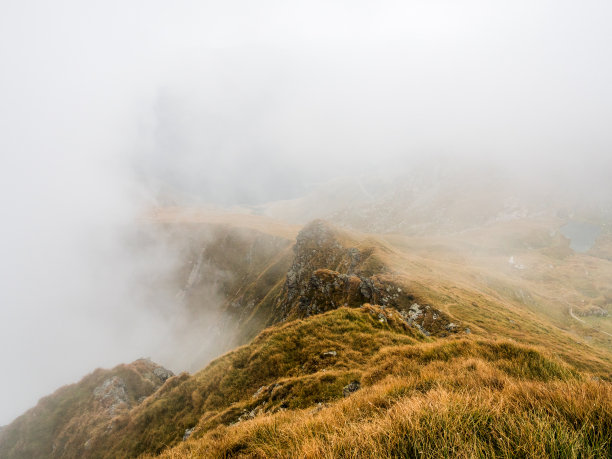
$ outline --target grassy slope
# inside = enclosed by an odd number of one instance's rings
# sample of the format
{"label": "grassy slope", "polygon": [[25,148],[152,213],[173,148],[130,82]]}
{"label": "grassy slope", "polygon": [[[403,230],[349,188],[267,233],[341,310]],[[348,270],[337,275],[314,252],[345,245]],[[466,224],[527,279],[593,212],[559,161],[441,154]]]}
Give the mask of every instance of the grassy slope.
{"label": "grassy slope", "polygon": [[[182,439],[185,430],[197,426],[195,436],[214,427],[235,422],[246,412],[257,410],[272,412],[281,409],[298,409],[342,398],[342,388],[355,379],[359,379],[368,361],[384,347],[409,344],[425,340],[418,332],[406,326],[397,313],[390,310],[384,312],[385,320],[381,322],[379,315],[383,313],[379,308],[365,307],[360,309],[343,308],[305,320],[299,320],[265,330],[250,344],[239,348],[214,361],[203,370],[191,376],[184,374],[171,379],[161,390],[127,415],[116,420],[117,432],[106,436],[100,440],[106,445],[100,455],[118,456],[161,451],[165,446],[175,444]],[[262,386],[267,386],[258,397],[252,397]],[[322,353],[334,350],[336,356],[326,356]]]}
{"label": "grassy slope", "polygon": [[38,458],[55,456],[59,457],[66,451],[68,457],[78,457],[85,443],[101,429],[108,428],[114,413],[110,415],[107,404],[94,397],[94,389],[113,377],[119,377],[125,384],[126,403],[117,406],[116,412],[126,412],[130,405],[136,405],[141,397],[149,396],[162,385],[162,380],[152,372],[158,366],[147,360],[139,360],[127,365],[120,365],[110,370],[98,369],[77,383],[60,388],[54,393],[41,399],[38,404],[4,429],[0,435],[0,458]]}
{"label": "grassy slope", "polygon": [[[604,296],[609,262],[569,254],[545,239],[539,230],[516,228],[516,241],[508,246],[506,228],[501,245],[493,227],[483,232],[458,238],[388,236],[382,237],[343,232],[342,245],[369,248],[385,273],[421,303],[429,303],[455,317],[471,328],[472,334],[459,340],[436,340],[419,335],[391,316],[379,323],[380,309],[340,309],[266,330],[250,344],[232,351],[192,376],[185,374],[173,378],[138,407],[113,419],[114,430],[94,432],[96,448],[79,453],[78,457],[117,457],[159,453],[169,446],[177,446],[166,456],[198,455],[204,457],[244,454],[258,456],[287,455],[321,457],[361,457],[367,453],[399,457],[416,454],[422,448],[450,455],[504,454],[514,450],[524,455],[572,455],[581,448],[586,456],[610,453],[604,435],[610,436],[610,385],[571,370],[588,371],[608,380],[612,372],[611,348],[601,336],[592,336],[566,314],[566,305],[556,305],[554,295],[585,299],[584,277],[579,274],[585,263],[597,264],[595,290]],[[223,269],[240,270],[228,285],[228,301],[258,301],[243,323],[246,336],[253,336],[269,320],[270,307],[282,288],[292,251],[281,241],[277,255],[246,235],[244,248],[263,247],[253,266],[241,265],[241,250],[224,260],[224,244],[210,253],[211,259],[231,263]],[[296,229],[278,224],[267,227],[265,219],[240,216],[214,216],[214,227],[236,227],[286,240]],[[364,388],[343,401],[341,388],[356,378]],[[508,266],[508,254],[518,254],[530,269],[522,272]],[[534,344],[563,359],[564,363],[516,343]],[[212,224],[207,216],[185,221],[196,228]],[[553,261],[558,271],[546,278],[541,269]],[[196,430],[188,442],[180,443],[186,428]],[[79,434],[74,441],[76,447],[88,438]],[[336,357],[323,357],[322,352],[336,350]],[[173,215],[160,221],[175,224]],[[487,338],[514,340],[500,343]]]}
{"label": "grassy slope", "polygon": [[[571,318],[568,307],[596,301],[606,308],[606,298],[612,302],[609,280],[612,276],[612,262],[584,254],[566,253],[559,258],[550,255],[551,250],[563,251],[568,241],[551,241],[546,231],[543,236],[542,226],[523,222],[514,226],[493,227],[468,234],[452,237],[413,238],[399,235],[386,236],[380,240],[388,249],[384,261],[404,278],[408,289],[471,326],[475,333],[511,338],[524,343],[531,343],[547,347],[574,365],[608,378],[612,377],[612,338]],[[592,321],[604,328],[612,322],[611,317],[597,319],[585,318],[586,322]],[[526,266],[518,270],[507,262],[512,254]],[[586,295],[585,284],[589,284],[593,291],[590,296]]]}
{"label": "grassy slope", "polygon": [[[605,457],[612,452],[610,441],[612,433],[612,385],[580,373],[544,352],[510,342],[470,337],[458,338],[420,339],[390,311],[369,307],[357,309],[343,308],[267,330],[251,344],[225,356],[194,377],[194,387],[211,387],[209,381],[215,379],[214,393],[223,395],[199,410],[201,417],[191,438],[162,453],[163,458],[194,457],[373,457],[508,456]],[[352,380],[359,380],[363,388],[346,398],[342,398],[342,386]],[[328,361],[320,355],[333,348],[338,357]],[[390,315],[382,323],[378,317],[381,313]]]}
{"label": "grassy slope", "polygon": [[[402,235],[369,235],[351,231],[338,232],[339,241],[345,246],[375,252],[369,259],[380,261],[379,265],[370,267],[374,274],[385,272],[392,276],[391,280],[404,286],[418,301],[428,303],[448,313],[469,326],[474,333],[515,339],[520,342],[549,347],[567,361],[589,371],[597,372],[603,377],[611,377],[612,357],[612,337],[597,331],[593,326],[612,333],[612,287],[608,281],[612,276],[612,261],[587,254],[574,254],[568,247],[568,241],[557,235],[551,237],[551,229],[560,225],[560,221],[540,221],[521,220],[494,224],[452,236],[411,237]],[[270,312],[283,287],[286,271],[293,254],[287,246],[274,257],[267,256],[256,268],[241,265],[243,258],[236,252],[230,269],[240,273],[226,293],[233,303],[238,297],[243,305],[253,300],[256,306],[241,322],[243,339],[249,340],[271,321]],[[174,209],[161,209],[154,221],[168,223],[235,228],[281,238],[295,238],[297,227],[258,216],[198,211],[187,213]],[[602,318],[586,317],[583,323],[570,318],[569,307],[579,308],[584,303],[610,308],[610,316]],[[520,271],[507,262],[512,255],[527,268]],[[225,244],[221,244],[219,250],[223,256]],[[239,279],[249,279],[245,284]]]}
{"label": "grassy slope", "polygon": [[[597,341],[586,342],[563,311],[565,307],[549,307],[557,289],[572,287],[566,280],[574,278],[581,265],[574,263],[560,271],[566,276],[529,278],[529,273],[520,272],[508,267],[508,253],[519,253],[523,258],[530,256],[537,260],[530,267],[536,266],[538,271],[552,257],[559,257],[555,265],[560,267],[569,255],[545,252],[551,244],[538,229],[518,228],[509,245],[506,234],[497,235],[494,228],[456,241],[435,237],[417,240],[401,236],[378,237],[361,235],[357,233],[343,233],[341,243],[346,246],[369,247],[375,251],[373,259],[382,260],[381,268],[407,289],[418,301],[428,303],[451,314],[471,327],[475,340],[479,336],[506,338],[543,347],[579,369],[595,373],[606,379],[610,377],[612,362],[607,344]],[[189,442],[176,454],[185,454],[199,451],[201,455],[232,454],[242,448],[238,443],[245,441],[241,433],[257,435],[239,424],[231,428],[226,427],[246,414],[257,414],[258,422],[250,421],[243,424],[257,426],[261,422],[265,429],[266,423],[286,419],[283,434],[288,436],[293,424],[301,422],[301,414],[285,412],[281,408],[298,409],[307,407],[313,409],[313,400],[300,391],[294,394],[289,403],[283,397],[270,409],[259,410],[257,402],[248,397],[236,401],[222,390],[217,396],[232,402],[229,408],[207,407],[202,417],[194,416],[178,424],[176,431],[165,439],[164,444],[174,444],[183,430],[198,425],[194,438],[204,434],[207,441]],[[539,455],[537,448],[554,448],[545,450],[553,455],[555,447],[570,449],[556,451],[570,454],[579,447],[594,448],[581,442],[583,433],[564,430],[565,419],[549,420],[550,413],[543,411],[532,419],[527,415],[528,405],[516,407],[515,401],[506,406],[490,406],[499,394],[491,393],[477,395],[477,408],[463,406],[463,395],[445,393],[444,397],[460,397],[455,401],[465,410],[462,416],[471,416],[470,409],[492,410],[496,413],[493,424],[499,423],[498,429],[517,428],[516,422],[525,422],[533,430],[525,435],[564,435],[568,442],[562,446],[538,441],[529,454]],[[572,405],[573,393],[586,397],[581,403],[590,403],[602,396],[603,412],[609,414],[609,386],[604,385],[604,395],[599,394],[600,386],[590,381],[581,381],[573,375],[568,383],[565,377],[552,378],[551,386],[542,386],[542,381],[525,386],[523,379],[531,379],[517,370],[514,375],[505,374],[501,367],[494,370],[503,374],[491,378],[502,380],[503,397],[520,397],[523,390],[541,391],[554,393],[571,391],[560,404]],[[269,442],[268,446],[261,444],[252,450],[250,446],[245,449],[249,454],[278,455],[285,448],[298,456],[309,453],[309,446],[299,446],[300,438],[291,440],[295,445],[280,444],[263,435],[260,442]],[[372,423],[381,423],[392,430],[394,423],[400,422],[389,405],[366,422],[357,422],[345,432],[344,444],[351,444],[356,429],[366,428]],[[458,376],[465,371],[465,366],[454,367],[445,361],[432,370],[431,380],[446,380],[445,392],[460,383]],[[339,385],[344,384],[357,372],[363,376],[365,362],[351,362]],[[336,449],[318,444],[313,454],[333,457],[340,454]],[[362,453],[401,454],[394,450],[372,450],[373,444],[368,440],[358,448],[365,448]],[[480,451],[466,449],[464,433],[458,431],[453,451]],[[395,375],[393,381],[376,384],[404,387],[405,375]],[[477,392],[482,382],[479,376],[474,384],[463,387],[468,392]],[[517,448],[517,442],[525,441],[525,437],[517,437],[507,443],[506,448]],[[262,380],[256,377],[247,391],[256,392]],[[310,433],[303,431],[310,438],[307,443],[318,443],[316,429]],[[329,422],[339,415],[336,408],[326,407],[321,412],[331,411]],[[321,391],[321,381],[311,377],[309,384]],[[202,445],[216,444],[217,440],[222,443],[219,450],[210,450]],[[342,427],[334,423],[320,428],[342,431]],[[421,403],[436,403],[441,410],[445,409],[441,400],[434,401],[427,399]],[[483,364],[477,362],[475,367],[486,372],[491,363]],[[429,409],[419,414],[421,422],[432,414]],[[159,444],[153,444],[138,451],[159,450]],[[481,444],[482,451],[499,453],[504,448],[489,450]],[[219,386],[206,386],[210,392],[219,392]],[[450,415],[443,422],[454,423],[459,421]],[[448,371],[452,372],[447,379],[439,377]],[[512,361],[505,361],[506,370],[512,366]],[[212,403],[217,397],[210,395],[206,398]],[[599,437],[600,447],[607,448]],[[471,424],[463,419],[467,430]],[[544,403],[542,409],[553,409]],[[379,389],[367,388],[375,394]],[[588,416],[580,422],[588,424]],[[304,429],[313,427],[308,421]],[[334,393],[339,397],[339,391],[337,386]],[[276,284],[275,295],[281,286]],[[275,397],[281,393],[276,387]],[[224,450],[226,441],[230,450]],[[273,387],[271,383],[263,383],[269,387]],[[413,403],[407,399],[401,403]],[[281,412],[273,413],[279,407]],[[363,409],[358,403],[357,410]]]}

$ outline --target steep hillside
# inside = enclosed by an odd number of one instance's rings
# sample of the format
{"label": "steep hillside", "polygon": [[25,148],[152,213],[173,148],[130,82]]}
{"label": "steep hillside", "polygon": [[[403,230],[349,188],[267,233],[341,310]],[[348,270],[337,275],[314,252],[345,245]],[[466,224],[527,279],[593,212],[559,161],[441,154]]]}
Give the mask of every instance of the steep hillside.
{"label": "steep hillside", "polygon": [[549,347],[568,361],[587,369],[610,376],[612,361],[612,305],[609,279],[612,275],[612,262],[592,253],[577,253],[570,249],[568,240],[556,232],[547,229],[555,223],[547,219],[543,221],[526,220],[501,223],[451,236],[412,237],[401,235],[386,235],[380,239],[390,248],[384,261],[407,280],[410,291],[425,298],[432,304],[468,324],[474,333],[483,332]]}
{"label": "steep hillside", "polygon": [[41,399],[38,404],[0,432],[0,457],[31,458],[56,457],[77,457],[86,455],[98,448],[93,439],[102,432],[112,433],[116,428],[115,419],[128,412],[161,387],[165,381],[173,376],[172,372],[146,359],[142,359],[127,365],[120,365],[110,370],[99,369],[84,378],[78,383],[60,388],[53,394]]}
{"label": "steep hillside", "polygon": [[[176,313],[185,315],[188,320],[200,327],[199,333],[206,336],[200,342],[194,341],[182,361],[191,361],[191,365],[182,368],[198,369],[218,355],[254,337],[271,320],[272,310],[271,304],[282,287],[293,256],[291,248],[297,230],[289,226],[250,216],[172,209],[161,209],[148,216],[143,222],[143,234],[155,234],[146,243],[150,245],[163,244],[167,246],[168,256],[176,266],[173,270],[166,271],[164,278],[155,278],[155,284],[148,286],[154,291],[175,292],[172,299]],[[160,260],[161,264],[168,264],[167,260]]]}
{"label": "steep hillside", "polygon": [[[393,309],[367,305],[359,308],[341,308],[270,328],[250,343],[221,357],[196,374],[173,376],[156,392],[129,411],[116,414],[111,428],[97,429],[44,457],[135,457],[142,453],[171,457],[287,457],[355,457],[360,455],[401,456],[452,454],[466,457],[475,454],[504,454],[522,450],[525,455],[604,456],[610,453],[609,437],[612,432],[612,385],[571,368],[546,352],[508,342],[463,335],[443,338],[426,337]],[[6,457],[28,457],[12,453]]]}
{"label": "steep hillside", "polygon": [[265,327],[283,321],[312,315],[342,306],[359,306],[365,303],[374,303],[395,308],[419,326],[426,324],[432,329],[422,328],[423,333],[447,333],[459,330],[459,324],[446,328],[452,321],[447,315],[428,304],[420,304],[419,299],[405,288],[406,277],[397,275],[383,260],[389,250],[382,241],[359,233],[343,231],[321,220],[315,220],[300,230],[292,247],[289,240],[273,231],[264,232],[251,225],[253,217],[214,217],[192,214],[190,220],[168,219],[164,221],[173,237],[189,241],[182,256],[187,261],[175,280],[179,293],[193,312],[209,307],[210,283],[214,284],[223,299],[220,309],[222,323],[216,325],[234,340],[229,344],[241,344],[251,339]]}
{"label": "steep hillside", "polygon": [[[366,307],[356,310],[339,309],[264,333],[253,345],[266,338],[272,343],[271,355],[249,345],[224,359],[240,360],[239,351],[247,357],[238,366],[259,377],[262,358],[276,362],[281,370],[286,368],[286,353],[272,345],[301,338],[298,356],[289,377],[264,373],[269,379],[257,379],[230,408],[201,416],[187,439],[161,454],[164,458],[195,457],[338,457],[342,458],[371,457],[608,457],[612,451],[612,385],[579,373],[544,352],[505,341],[465,338],[417,339],[402,329],[401,319],[387,310]],[[220,380],[219,392],[230,386],[231,395],[246,383],[231,377]],[[203,379],[214,370],[210,367],[198,376]],[[353,354],[356,349],[368,349],[367,353]],[[229,362],[225,362],[231,375],[235,370]],[[350,354],[358,358],[350,362]]]}
{"label": "steep hillside", "polygon": [[160,211],[155,223],[164,223],[177,239],[193,241],[184,258],[191,261],[177,277],[177,286],[183,285],[193,272],[195,260],[202,259],[201,273],[186,292],[185,301],[196,311],[209,306],[210,290],[206,285],[212,278],[223,300],[219,320],[215,327],[219,342],[225,341],[222,351],[247,342],[265,327],[281,321],[304,317],[338,307],[374,303],[394,307],[423,327],[424,332],[441,334],[469,329],[472,333],[513,338],[520,342],[550,347],[567,361],[608,378],[612,361],[612,294],[609,284],[612,262],[603,256],[609,231],[605,230],[589,252],[577,253],[570,248],[568,240],[558,230],[564,220],[547,218],[504,221],[450,235],[409,236],[401,234],[377,235],[344,230],[318,220],[300,229],[251,215],[216,214],[194,210],[188,212]]}
{"label": "steep hillside", "polygon": [[224,330],[218,340],[232,338],[223,349],[247,342],[263,328],[280,320],[302,317],[343,305],[357,306],[366,302],[392,305],[408,314],[413,303],[437,310],[453,318],[446,319],[474,332],[513,338],[523,342],[551,346],[565,358],[592,371],[607,372],[612,362],[612,293],[609,282],[612,272],[612,262],[605,257],[610,229],[605,228],[590,251],[580,254],[570,249],[568,240],[558,231],[565,221],[559,218],[521,219],[500,222],[450,235],[409,236],[401,234],[378,235],[342,230],[318,220],[301,229],[261,217],[192,211],[183,214],[173,210],[159,213],[155,222],[165,224],[175,239],[192,241],[184,256],[185,264],[176,281],[178,291],[187,282],[198,259],[203,259],[200,272],[187,292],[185,300],[193,310],[209,307],[210,289],[205,286],[212,279],[223,300],[218,330]]}
{"label": "steep hillside", "polygon": [[[161,454],[165,457],[336,457],[441,455],[464,456],[522,454],[526,456],[592,457],[609,455],[612,430],[612,349],[602,332],[585,323],[592,318],[579,307],[569,316],[566,302],[557,307],[555,299],[578,302],[590,296],[606,311],[608,259],[570,251],[567,240],[531,221],[489,227],[457,236],[410,237],[403,235],[377,235],[341,230],[319,219],[299,229],[259,217],[171,211],[158,213],[152,220],[172,237],[181,241],[182,265],[168,282],[193,315],[213,306],[218,314],[203,332],[219,331],[219,350],[242,345],[213,361],[201,371],[169,377],[152,362],[139,361],[107,371],[98,370],[77,384],[59,390],[0,432],[0,457],[132,457]],[[588,275],[575,274],[585,262],[592,266]],[[544,270],[554,262],[555,276],[543,277]],[[210,302],[211,295],[219,295],[220,301]],[[506,243],[511,232],[515,243]]]}

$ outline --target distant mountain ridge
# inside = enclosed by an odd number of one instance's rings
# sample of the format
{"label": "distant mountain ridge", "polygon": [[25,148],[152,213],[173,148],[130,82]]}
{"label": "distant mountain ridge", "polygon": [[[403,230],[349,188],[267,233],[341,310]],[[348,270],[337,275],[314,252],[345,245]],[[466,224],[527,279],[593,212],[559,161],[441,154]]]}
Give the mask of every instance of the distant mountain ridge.
{"label": "distant mountain ridge", "polygon": [[500,222],[531,218],[549,218],[553,217],[585,219],[599,223],[612,223],[612,189],[601,189],[601,183],[594,184],[592,189],[560,177],[537,175],[490,166],[484,170],[481,164],[450,162],[424,163],[403,174],[378,175],[375,171],[370,175],[337,179],[321,184],[305,196],[296,199],[267,203],[256,208],[258,212],[273,218],[303,224],[317,218],[325,219],[347,228],[368,233],[401,233],[411,235],[436,234],[449,234]]}

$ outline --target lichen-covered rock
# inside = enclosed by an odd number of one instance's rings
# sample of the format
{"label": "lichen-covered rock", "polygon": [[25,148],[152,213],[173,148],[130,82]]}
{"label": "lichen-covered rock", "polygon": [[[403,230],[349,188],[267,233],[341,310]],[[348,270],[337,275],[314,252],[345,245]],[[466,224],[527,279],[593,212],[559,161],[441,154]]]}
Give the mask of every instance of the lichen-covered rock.
{"label": "lichen-covered rock", "polygon": [[[351,241],[346,238],[337,230],[325,222],[318,220],[306,226],[298,235],[294,249],[294,260],[287,274],[283,290],[278,297],[275,307],[276,311],[272,323],[319,314],[342,306],[357,307],[367,303],[393,308],[401,312],[406,322],[426,335],[446,335],[459,331],[458,326],[446,326],[452,321],[446,314],[428,305],[420,305],[395,276],[389,274],[383,263],[378,260],[373,247],[346,247]],[[372,273],[372,266],[377,266],[376,270]],[[378,321],[385,322],[385,318],[381,317]]]}
{"label": "lichen-covered rock", "polygon": [[99,402],[107,411],[111,416],[115,415],[118,409],[130,407],[128,396],[126,390],[127,389],[125,381],[121,378],[117,376],[113,376],[113,377],[106,379],[101,385],[94,388],[93,393],[95,400]]}
{"label": "lichen-covered rock", "polygon": [[184,434],[182,440],[185,441],[189,438],[195,429],[195,427],[188,429],[186,429]]}
{"label": "lichen-covered rock", "polygon": [[304,317],[346,305],[353,306],[376,301],[376,281],[368,276],[368,264],[374,255],[371,248],[346,247],[342,242],[342,235],[330,225],[318,219],[308,225],[298,234],[294,248],[294,258],[286,277],[284,288],[275,306],[281,321],[291,317]]}
{"label": "lichen-covered rock", "polygon": [[[4,428],[0,435],[0,457],[88,457],[98,448],[100,439],[116,431],[116,421],[131,409],[140,405],[144,399],[154,393],[164,382],[161,377],[155,374],[155,370],[164,368],[148,359],[140,359],[128,364],[119,365],[109,370],[98,369],[75,384],[62,387],[52,394],[40,400],[36,406]],[[164,374],[170,372],[164,369]]]}
{"label": "lichen-covered rock", "polygon": [[153,371],[154,374],[160,378],[162,382],[164,382],[175,374],[173,372],[161,366],[156,368]]}
{"label": "lichen-covered rock", "polygon": [[351,393],[355,392],[360,389],[361,385],[359,381],[355,380],[353,381],[343,388],[343,395],[344,397],[348,397]]}

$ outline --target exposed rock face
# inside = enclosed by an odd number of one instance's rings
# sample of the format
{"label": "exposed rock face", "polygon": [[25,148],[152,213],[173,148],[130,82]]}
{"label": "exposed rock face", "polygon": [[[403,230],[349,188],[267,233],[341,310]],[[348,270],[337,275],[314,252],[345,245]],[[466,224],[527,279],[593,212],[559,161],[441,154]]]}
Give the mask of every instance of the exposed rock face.
{"label": "exposed rock face", "polygon": [[[409,323],[421,326],[423,332],[434,333],[427,323],[440,320],[444,323],[439,327],[441,335],[453,332],[444,328],[445,314],[439,313],[434,317],[422,300],[413,297],[400,278],[392,274],[380,257],[380,253],[384,250],[378,242],[371,240],[358,241],[324,221],[316,219],[301,230],[292,248],[289,239],[277,238],[251,231],[221,227],[213,229],[209,239],[194,243],[191,268],[183,273],[189,285],[184,300],[195,310],[205,304],[206,290],[201,279],[212,277],[225,301],[219,323],[215,327],[224,332],[219,334],[220,350],[243,344],[256,336],[265,327],[281,322],[310,316],[343,306],[358,307],[365,303],[376,304],[407,312],[412,304],[418,301],[426,312]],[[208,273],[209,268],[218,273],[226,273],[219,277]],[[193,269],[203,271],[200,276],[192,276]]]}
{"label": "exposed rock face", "polygon": [[[140,403],[159,388],[172,375],[170,371],[147,359],[140,359],[130,364],[120,365],[110,370],[98,369],[77,383],[61,388],[53,394],[44,398],[34,407],[0,432],[0,457],[79,457],[88,456],[90,451],[95,451],[100,437],[115,432],[115,420]],[[31,433],[36,432],[35,442]]]}
{"label": "exposed rock face", "polygon": [[343,306],[357,307],[365,303],[377,304],[394,307],[398,309],[407,308],[415,299],[391,281],[378,276],[366,277],[353,274],[343,274],[327,269],[317,269],[304,284],[292,290],[289,286],[289,296],[297,297],[298,315],[307,316],[323,312]]}
{"label": "exposed rock face", "polygon": [[416,303],[414,297],[390,274],[385,274],[386,268],[377,258],[372,247],[347,247],[342,244],[340,233],[328,224],[319,220],[306,226],[298,235],[294,249],[295,257],[286,277],[284,288],[275,305],[277,313],[274,317],[276,322],[298,317],[307,317],[344,306],[355,307],[368,303],[397,309],[408,324],[417,328],[426,335],[434,334],[442,336],[458,332],[461,328],[452,322],[446,314],[428,305]]}
{"label": "exposed rock face", "polygon": [[171,371],[165,368],[160,366],[154,369],[153,372],[157,377],[159,377],[162,382],[164,382],[175,374]]}
{"label": "exposed rock face", "polygon": [[294,258],[291,266],[287,273],[284,289],[275,307],[282,320],[292,316],[303,317],[346,305],[357,306],[366,302],[374,302],[373,282],[365,279],[363,275],[367,268],[367,262],[372,256],[372,250],[353,247],[344,247],[336,230],[324,221],[318,220],[309,224],[298,234],[294,248]]}
{"label": "exposed rock face", "polygon": [[116,415],[117,409],[130,407],[129,400],[126,392],[127,388],[125,381],[121,378],[117,376],[112,377],[107,379],[100,385],[93,390],[94,399],[112,416]]}
{"label": "exposed rock face", "polygon": [[428,305],[421,305],[417,303],[413,303],[408,309],[400,309],[400,313],[404,318],[408,324],[414,326],[426,335],[436,334],[441,335],[448,333],[455,333],[459,331],[459,326],[451,321],[447,315],[435,309]]}
{"label": "exposed rock face", "polygon": [[[336,231],[329,225],[321,220],[317,220],[308,225],[298,234],[294,248],[294,257],[292,265],[287,273],[285,288],[285,296],[283,308],[285,309],[294,302],[305,292],[305,288],[316,270],[323,269],[342,271],[348,275],[354,273],[364,257],[357,248],[345,249],[338,240]],[[342,279],[343,283],[350,279]]]}
{"label": "exposed rock face", "polygon": [[[137,404],[141,403],[147,396],[140,396],[134,402],[134,396],[130,397],[128,393],[130,389],[123,378],[115,375],[106,379],[98,386],[94,388],[93,393],[94,399],[111,417],[116,415],[120,411],[124,409],[128,409]],[[141,359],[136,362],[142,362],[154,367],[151,372],[145,372],[142,377],[151,382],[157,387],[164,383],[164,382],[175,374],[173,372],[147,359]]]}

